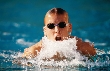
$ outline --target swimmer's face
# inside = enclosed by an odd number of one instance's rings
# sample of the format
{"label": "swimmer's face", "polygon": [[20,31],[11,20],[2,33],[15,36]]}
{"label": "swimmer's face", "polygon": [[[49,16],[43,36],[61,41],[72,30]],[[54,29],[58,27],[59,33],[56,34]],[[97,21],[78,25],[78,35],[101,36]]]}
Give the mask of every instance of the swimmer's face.
{"label": "swimmer's face", "polygon": [[48,39],[55,41],[61,41],[68,38],[69,37],[69,33],[72,31],[72,27],[71,24],[68,23],[68,16],[66,14],[62,15],[61,15],[50,14],[46,15],[44,22],[45,23],[44,30],[44,35],[47,36]]}

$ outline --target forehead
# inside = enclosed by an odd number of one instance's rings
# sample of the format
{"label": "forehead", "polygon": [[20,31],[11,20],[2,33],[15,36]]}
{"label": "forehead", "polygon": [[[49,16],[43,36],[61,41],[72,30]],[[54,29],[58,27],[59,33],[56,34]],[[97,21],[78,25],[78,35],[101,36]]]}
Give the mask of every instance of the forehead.
{"label": "forehead", "polygon": [[66,22],[67,24],[68,20],[68,16],[65,14],[58,15],[54,14],[47,14],[45,17],[44,23],[46,24],[51,23],[53,23]]}

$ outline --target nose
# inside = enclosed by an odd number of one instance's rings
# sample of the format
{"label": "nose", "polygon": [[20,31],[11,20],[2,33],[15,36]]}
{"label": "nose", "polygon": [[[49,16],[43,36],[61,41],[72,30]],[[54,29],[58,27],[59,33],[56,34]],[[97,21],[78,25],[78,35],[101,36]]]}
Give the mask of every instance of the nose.
{"label": "nose", "polygon": [[60,31],[58,26],[55,26],[55,33],[59,33]]}

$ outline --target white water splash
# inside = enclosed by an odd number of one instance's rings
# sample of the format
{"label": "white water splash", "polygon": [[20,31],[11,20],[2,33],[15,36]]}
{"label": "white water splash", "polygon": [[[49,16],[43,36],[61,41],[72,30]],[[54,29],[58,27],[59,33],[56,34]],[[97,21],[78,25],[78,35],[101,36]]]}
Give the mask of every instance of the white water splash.
{"label": "white water splash", "polygon": [[[18,62],[16,61],[14,62],[21,63],[24,65],[29,62],[29,63],[33,63],[31,64],[35,66],[37,65],[38,67],[43,66],[51,66],[56,67],[60,66],[61,67],[72,66],[74,66],[72,67],[81,65],[85,66],[85,62],[82,60],[88,60],[88,58],[84,56],[82,56],[77,50],[76,51],[77,47],[76,45],[77,41],[75,37],[73,38],[68,38],[68,40],[58,41],[52,41],[48,39],[46,38],[48,37],[43,37],[42,40],[42,48],[41,50],[35,58],[29,59],[27,60],[23,59],[25,60],[21,59],[15,59],[19,61]],[[16,42],[23,45],[25,42],[24,40],[20,39]],[[58,52],[59,54],[58,59],[56,60],[53,59],[55,58],[52,58],[55,54],[56,56]],[[13,56],[11,57],[15,58],[20,57],[22,53],[16,53],[19,55]],[[63,57],[65,57],[65,59],[57,60]]]}
{"label": "white water splash", "polygon": [[[42,38],[42,44],[43,42],[42,46],[43,46],[41,50],[36,58],[33,59],[37,61],[35,61],[36,63],[36,64],[40,66],[40,65],[55,66],[63,66],[61,67],[70,66],[74,66],[77,65],[75,66],[81,65],[79,64],[85,65],[84,61],[82,60],[86,59],[87,59],[87,58],[83,56],[78,52],[76,51],[77,47],[76,45],[77,41],[75,37],[73,38],[68,38],[68,40],[58,41],[52,41],[48,39],[45,37]],[[56,56],[58,52],[59,53],[59,57],[65,57],[67,58],[60,61],[55,61],[54,58],[52,58],[55,54]],[[48,60],[43,60],[43,59],[47,59]],[[61,58],[57,58],[59,59]]]}
{"label": "white water splash", "polygon": [[76,42],[77,42],[75,38],[61,41],[52,41],[48,39],[45,37],[44,36],[42,40],[43,44],[42,45],[43,47],[38,56],[40,58],[50,58],[56,54],[57,51],[59,53],[62,58],[63,56],[63,54],[66,58],[70,57],[74,57],[76,54],[80,54],[76,52],[77,46],[76,47]]}
{"label": "white water splash", "polygon": [[[79,65],[83,65],[81,66],[89,68],[96,66],[98,67],[101,66],[109,66],[110,63],[109,56],[107,56],[103,57],[104,54],[106,54],[105,51],[97,49],[96,48],[97,54],[99,56],[95,56],[94,62],[89,60],[88,61],[88,57],[83,56],[78,52],[76,51],[77,47],[76,45],[77,41],[76,38],[68,38],[68,40],[60,41],[53,41],[49,40],[45,37],[43,37],[42,40],[43,44],[41,45],[43,46],[37,57],[30,59],[28,59],[22,58],[22,54],[24,54],[22,52],[6,51],[1,52],[0,55],[2,57],[6,58],[5,61],[8,58],[10,58],[10,62],[11,61],[16,64],[26,65],[30,64],[32,66],[36,67],[40,67],[40,68],[44,66],[45,69],[45,66],[50,67],[50,66],[53,67],[62,67],[60,68],[71,67],[69,68],[79,67]],[[65,57],[67,58],[59,61],[55,61],[54,59],[51,59],[53,56],[57,54],[57,51],[60,55],[60,57],[66,56]],[[108,55],[109,53],[110,51],[108,51]],[[51,60],[48,60],[49,58]],[[23,43],[22,45],[24,45]],[[46,58],[47,60],[45,60]]]}

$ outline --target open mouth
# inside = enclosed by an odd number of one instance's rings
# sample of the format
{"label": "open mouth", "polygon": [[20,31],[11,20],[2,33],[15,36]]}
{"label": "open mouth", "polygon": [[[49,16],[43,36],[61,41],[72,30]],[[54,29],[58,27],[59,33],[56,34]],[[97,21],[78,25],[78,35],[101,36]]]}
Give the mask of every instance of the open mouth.
{"label": "open mouth", "polygon": [[55,39],[56,41],[60,41],[61,39],[61,37],[56,37]]}

